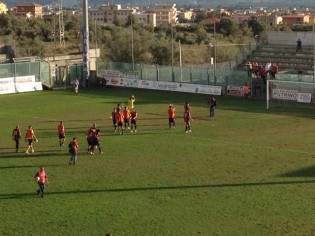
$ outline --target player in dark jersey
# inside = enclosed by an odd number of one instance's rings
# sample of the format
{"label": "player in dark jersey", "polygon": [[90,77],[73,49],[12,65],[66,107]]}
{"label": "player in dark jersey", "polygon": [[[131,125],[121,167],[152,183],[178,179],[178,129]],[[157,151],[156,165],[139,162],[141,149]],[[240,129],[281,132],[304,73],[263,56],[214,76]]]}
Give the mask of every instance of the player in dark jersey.
{"label": "player in dark jersey", "polygon": [[117,132],[117,122],[116,118],[117,108],[114,108],[111,114],[110,119],[112,119],[113,124],[114,128],[114,131]]}
{"label": "player in dark jersey", "polygon": [[136,108],[132,109],[131,114],[131,131],[132,133],[134,128],[134,132],[137,132],[137,120],[138,116],[137,115],[137,111],[134,109]]}
{"label": "player in dark jersey", "polygon": [[16,146],[15,144],[15,151],[18,152],[19,148],[19,146],[21,138],[21,133],[19,129],[19,125],[16,125],[15,129],[13,129],[12,134],[12,138],[15,142]]}
{"label": "player in dark jersey", "polygon": [[191,122],[192,118],[190,114],[190,111],[188,110],[187,109],[184,113],[184,117],[185,129],[185,133],[192,132],[191,129],[190,124],[190,120]]}

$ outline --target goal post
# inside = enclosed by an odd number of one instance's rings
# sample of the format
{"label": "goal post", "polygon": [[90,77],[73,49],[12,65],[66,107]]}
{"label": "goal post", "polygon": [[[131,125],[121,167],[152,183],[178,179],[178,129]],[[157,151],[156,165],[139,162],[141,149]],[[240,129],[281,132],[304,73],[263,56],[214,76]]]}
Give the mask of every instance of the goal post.
{"label": "goal post", "polygon": [[315,94],[315,83],[297,82],[289,81],[271,80],[267,80],[266,99],[267,109],[274,107],[283,107],[310,108],[315,109],[315,100],[314,102]]}

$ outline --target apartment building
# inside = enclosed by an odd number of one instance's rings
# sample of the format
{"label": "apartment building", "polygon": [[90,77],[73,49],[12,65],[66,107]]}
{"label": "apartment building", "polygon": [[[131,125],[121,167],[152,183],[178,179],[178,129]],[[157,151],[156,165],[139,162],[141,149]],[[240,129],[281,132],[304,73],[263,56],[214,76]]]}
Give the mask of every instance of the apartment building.
{"label": "apartment building", "polygon": [[157,25],[170,24],[175,24],[178,22],[177,17],[177,11],[176,4],[165,4],[161,5],[155,5],[155,6],[152,11],[156,13],[156,23]]}
{"label": "apartment building", "polygon": [[310,16],[308,15],[303,14],[299,14],[297,15],[283,15],[282,18],[282,23],[289,26],[296,24],[308,24],[309,22]]}
{"label": "apartment building", "polygon": [[141,24],[145,24],[143,25],[147,24],[153,26],[151,27],[156,27],[156,13],[147,11],[145,12],[139,12],[135,13],[135,19]]}
{"label": "apartment building", "polygon": [[39,17],[41,18],[43,14],[42,10],[42,6],[38,4],[32,3],[17,3],[12,13],[12,14],[17,15],[24,15],[28,17]]}
{"label": "apartment building", "polygon": [[92,21],[96,22],[97,24],[110,25],[114,24],[116,20],[119,22],[123,23],[127,21],[129,15],[133,15],[138,22],[144,24],[149,24],[153,26],[154,28],[156,25],[156,14],[152,11],[138,12],[136,8],[122,8],[121,5],[105,4],[107,5],[103,5],[97,9],[89,9],[89,19]]}

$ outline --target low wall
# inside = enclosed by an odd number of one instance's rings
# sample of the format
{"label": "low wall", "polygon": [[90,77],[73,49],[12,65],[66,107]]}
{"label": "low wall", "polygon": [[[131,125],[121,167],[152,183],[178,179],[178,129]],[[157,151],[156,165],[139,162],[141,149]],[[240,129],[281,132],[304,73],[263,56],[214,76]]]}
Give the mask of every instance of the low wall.
{"label": "low wall", "polygon": [[268,44],[287,45],[296,45],[296,42],[299,38],[302,42],[302,46],[313,46],[314,42],[314,36],[313,32],[289,32],[275,31],[273,32],[267,32],[267,40]]}

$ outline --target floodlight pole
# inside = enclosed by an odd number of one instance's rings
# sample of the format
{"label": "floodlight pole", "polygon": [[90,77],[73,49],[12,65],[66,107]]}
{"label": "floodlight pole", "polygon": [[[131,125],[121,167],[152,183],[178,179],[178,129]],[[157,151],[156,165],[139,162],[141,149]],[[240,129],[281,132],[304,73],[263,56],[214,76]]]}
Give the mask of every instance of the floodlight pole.
{"label": "floodlight pole", "polygon": [[82,37],[82,46],[83,66],[83,78],[85,82],[85,86],[88,87],[89,87],[90,74],[89,63],[89,34],[88,15],[88,0],[83,0],[83,18]]}

